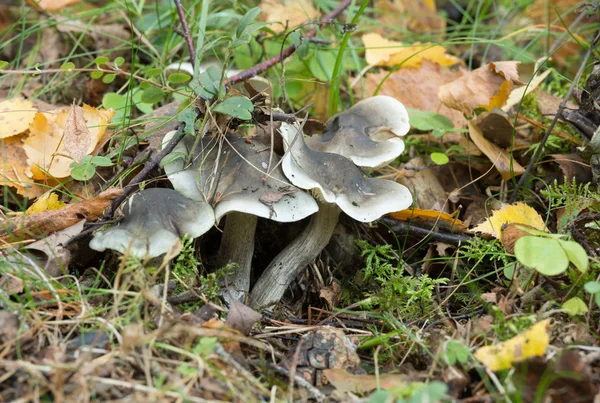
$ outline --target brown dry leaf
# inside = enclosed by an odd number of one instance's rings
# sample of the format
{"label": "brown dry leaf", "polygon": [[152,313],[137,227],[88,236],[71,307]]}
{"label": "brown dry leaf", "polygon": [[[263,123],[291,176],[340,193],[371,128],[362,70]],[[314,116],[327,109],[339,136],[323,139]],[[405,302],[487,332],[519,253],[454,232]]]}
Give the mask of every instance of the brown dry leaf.
{"label": "brown dry leaf", "polygon": [[472,140],[475,144],[487,157],[493,164],[501,175],[504,180],[508,180],[518,175],[522,174],[525,170],[516,160],[512,159],[510,154],[489,141],[484,137],[479,127],[474,122],[468,122],[469,134]]}
{"label": "brown dry leaf", "polygon": [[98,219],[111,201],[122,193],[123,189],[110,188],[92,199],[68,205],[58,210],[51,210],[40,213],[10,219],[0,222],[0,241],[5,242],[10,242],[21,239],[38,239],[52,233],[69,227],[75,224],[84,218],[90,221]]}
{"label": "brown dry leaf", "polygon": [[413,32],[420,33],[443,32],[446,26],[446,21],[437,12],[435,0],[375,0],[374,7],[378,14],[378,20],[383,24],[391,26],[402,30],[405,28]]}
{"label": "brown dry leaf", "polygon": [[441,87],[438,92],[438,96],[441,101],[449,107],[460,111],[470,117],[476,108],[482,108],[490,110],[494,107],[502,108],[506,103],[513,88],[514,84],[523,85],[518,79],[518,74],[517,67],[520,62],[514,61],[502,61],[488,64],[470,72],[454,81]]}
{"label": "brown dry leaf", "polygon": [[45,11],[54,11],[59,10],[68,6],[76,4],[80,2],[80,0],[27,0],[27,3],[31,5]]}
{"label": "brown dry leaf", "polygon": [[315,19],[319,14],[312,4],[312,0],[285,0],[281,1],[269,0],[263,0],[260,5],[262,9],[261,20],[265,22],[269,22],[273,23],[270,27],[274,32],[279,33],[286,30],[286,23],[288,28],[295,27],[309,20]]}
{"label": "brown dry leaf", "polygon": [[447,194],[433,169],[428,167],[422,157],[415,157],[408,162],[404,167],[402,174],[398,175],[396,181],[404,185],[410,190],[417,208],[448,212],[448,205],[446,202]]}
{"label": "brown dry leaf", "polygon": [[523,224],[531,227],[537,230],[543,231],[547,231],[544,221],[537,211],[531,207],[523,203],[516,203],[512,205],[507,205],[498,210],[494,211],[491,217],[487,218],[486,221],[473,228],[471,232],[478,232],[490,235],[498,239],[502,239],[502,227],[506,224]]}
{"label": "brown dry leaf", "polygon": [[0,102],[0,139],[10,137],[25,132],[34,118],[37,111],[30,100],[17,99],[4,100]]}
{"label": "brown dry leaf", "polygon": [[366,48],[365,59],[369,65],[393,67],[402,64],[402,68],[409,67],[417,67],[421,64],[423,60],[429,60],[437,63],[443,66],[449,66],[462,63],[461,59],[451,55],[446,54],[446,49],[439,45],[431,45],[427,44],[417,45],[407,45],[401,42],[390,41],[375,33],[369,33],[362,36],[362,40]]}
{"label": "brown dry leaf", "polygon": [[28,178],[29,168],[27,162],[27,156],[23,148],[23,140],[28,136],[24,133],[19,135],[3,139],[0,139],[0,185],[5,186],[9,186],[15,188],[20,195],[31,198],[35,198],[40,196],[48,189],[40,186],[36,186],[34,182]]}
{"label": "brown dry leaf", "polygon": [[319,292],[319,296],[325,300],[328,304],[331,309],[337,306],[342,294],[342,288],[337,281],[333,281],[329,286],[322,287]]}
{"label": "brown dry leaf", "polygon": [[[64,178],[70,175],[72,159],[65,143],[65,130],[67,126],[69,115],[69,108],[50,112],[38,113],[30,127],[31,134],[24,142],[24,148],[27,155],[32,177],[37,180],[42,180],[48,178]],[[84,155],[92,153],[96,145],[104,134],[107,125],[114,114],[113,110],[96,109],[85,104],[82,109],[84,118],[89,134],[90,141]]]}
{"label": "brown dry leaf", "polygon": [[[440,87],[457,79],[465,74],[464,69],[453,70],[428,60],[423,60],[420,66],[416,68],[402,68],[391,74],[383,84],[378,94],[392,96],[399,100],[408,108],[424,111],[436,112],[449,118],[458,129],[466,126],[466,120],[461,112],[450,108],[445,105],[436,97],[430,94],[437,94]],[[376,89],[388,73],[384,71],[377,73],[369,73],[365,75],[364,85],[367,96],[374,95]]]}
{"label": "brown dry leaf", "polygon": [[324,369],[323,373],[328,380],[339,392],[361,393],[359,394],[367,393],[379,387],[383,389],[387,389],[404,386],[410,381],[407,376],[395,374],[384,374],[379,376],[379,380],[375,375],[354,375],[341,368],[335,369]]}
{"label": "brown dry leaf", "polygon": [[90,131],[87,125],[84,115],[84,109],[74,104],[70,108],[64,128],[64,145],[68,153],[74,161],[80,163],[89,152],[88,150],[91,143]]}
{"label": "brown dry leaf", "polygon": [[232,328],[239,331],[245,335],[249,334],[253,326],[261,320],[262,315],[256,311],[233,298],[231,298],[230,307],[228,315],[227,314],[226,324]]}

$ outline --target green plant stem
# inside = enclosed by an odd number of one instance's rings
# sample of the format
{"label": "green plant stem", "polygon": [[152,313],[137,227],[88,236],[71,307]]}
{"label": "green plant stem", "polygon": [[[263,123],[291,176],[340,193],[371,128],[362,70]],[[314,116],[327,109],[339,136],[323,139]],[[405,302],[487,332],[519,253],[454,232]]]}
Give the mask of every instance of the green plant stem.
{"label": "green plant stem", "polygon": [[[341,43],[334,67],[332,74],[332,79],[330,91],[329,110],[329,116],[334,115],[337,111],[339,100],[339,95],[341,84],[340,72],[343,58],[351,33],[352,32],[345,32]],[[359,9],[352,19],[351,24],[356,24],[359,18],[366,8],[370,0],[363,0]]]}

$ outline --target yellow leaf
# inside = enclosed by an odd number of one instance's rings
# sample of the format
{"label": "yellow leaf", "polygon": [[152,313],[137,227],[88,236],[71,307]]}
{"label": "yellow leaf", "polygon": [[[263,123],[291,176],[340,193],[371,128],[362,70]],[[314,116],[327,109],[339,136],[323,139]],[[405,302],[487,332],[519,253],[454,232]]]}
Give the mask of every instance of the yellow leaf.
{"label": "yellow leaf", "polygon": [[19,134],[27,130],[37,111],[33,106],[31,101],[20,99],[11,99],[0,102],[0,139],[6,138],[15,135]]}
{"label": "yellow leaf", "polygon": [[506,341],[493,346],[487,346],[479,348],[474,354],[476,359],[491,370],[496,371],[508,369],[514,364],[533,357],[543,356],[549,343],[549,339],[550,319],[546,319],[537,323],[529,329],[514,337]]}
{"label": "yellow leaf", "polygon": [[50,210],[57,210],[65,206],[66,204],[58,200],[58,194],[51,192],[47,192],[39,198],[26,210],[26,214],[30,215]]}
{"label": "yellow leaf", "polygon": [[424,59],[433,61],[443,66],[453,65],[462,62],[459,58],[446,54],[446,49],[439,45],[406,45],[401,42],[390,41],[375,33],[370,33],[362,36],[362,40],[366,47],[365,57],[368,64],[378,66],[396,66],[402,64],[402,67],[418,67]]}
{"label": "yellow leaf", "polygon": [[262,11],[260,15],[263,21],[273,23],[270,27],[274,32],[279,33],[284,31],[288,28],[292,28],[298,26],[306,21],[314,19],[318,16],[318,12],[313,8],[311,0],[285,0],[281,1],[269,0],[263,0],[260,5]]}
{"label": "yellow leaf", "polygon": [[[67,178],[70,174],[70,164],[75,160],[71,157],[73,150],[68,147],[69,141],[65,141],[65,131],[68,125],[71,107],[54,111],[37,113],[30,127],[31,135],[23,142],[32,177],[37,180],[45,179],[50,177],[59,178]],[[81,108],[77,106],[78,110],[83,112],[83,119],[88,130],[85,134],[87,149],[78,151],[78,158],[91,154],[104,133],[107,125],[114,114],[112,110],[108,111],[85,105]]]}
{"label": "yellow leaf", "polygon": [[478,232],[488,234],[498,239],[502,239],[502,226],[505,224],[511,224],[511,223],[528,225],[540,231],[547,231],[544,221],[535,209],[523,203],[514,203],[516,204],[506,206],[498,210],[494,211],[491,217],[487,218],[487,220],[471,230],[474,232]]}

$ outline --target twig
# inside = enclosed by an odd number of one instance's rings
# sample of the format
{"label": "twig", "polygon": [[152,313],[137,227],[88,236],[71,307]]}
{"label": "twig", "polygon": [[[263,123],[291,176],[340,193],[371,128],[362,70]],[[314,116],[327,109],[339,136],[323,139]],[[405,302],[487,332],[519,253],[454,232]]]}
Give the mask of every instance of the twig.
{"label": "twig", "polygon": [[114,199],[109,207],[105,211],[102,217],[99,218],[96,223],[91,223],[90,227],[69,239],[66,244],[71,244],[87,237],[93,233],[97,227],[105,224],[112,216],[114,212],[119,206],[137,187],[159,164],[161,160],[175,148],[175,147],[184,136],[185,123],[179,123],[176,134],[166,147],[152,156],[144,165],[144,167],[141,172],[132,179],[123,189],[123,193]]}
{"label": "twig", "polygon": [[[296,45],[291,45],[281,51],[281,52],[269,59],[227,79],[224,82],[225,87],[229,87],[235,84],[249,79],[263,72],[276,65],[293,54],[297,49]],[[352,0],[343,0],[338,6],[329,13],[325,15],[319,23],[319,27],[322,27],[328,24],[345,10],[352,2]],[[313,37],[318,33],[316,27],[304,35],[305,39]]]}
{"label": "twig", "polygon": [[416,226],[415,224],[386,217],[382,217],[380,221],[388,225],[395,234],[403,236],[408,234],[420,237],[420,236],[427,237],[434,242],[442,242],[457,245],[462,242],[472,239],[471,235],[463,233],[451,233],[437,232],[440,230],[433,230]]}
{"label": "twig", "polygon": [[187,45],[190,56],[190,62],[194,68],[195,64],[196,58],[195,50],[190,32],[180,0],[174,0],[174,1],[183,30],[184,37]]}
{"label": "twig", "polygon": [[522,175],[513,192],[509,201],[511,204],[515,202],[520,189],[525,183],[528,177],[531,173],[539,158],[547,141],[560,117],[562,115],[567,103],[570,98],[582,75],[600,37],[600,31],[597,31],[595,36],[586,53],[579,69],[574,79],[558,109],[558,110],[539,145],[534,155],[530,161],[525,171]]}
{"label": "twig", "polygon": [[180,123],[174,136],[167,146],[160,151],[152,155],[152,156],[144,165],[144,167],[141,172],[132,179],[123,189],[123,193],[118,197],[114,199],[102,218],[105,219],[111,217],[114,211],[138,186],[160,163],[160,161],[174,149],[184,136],[185,123]]}

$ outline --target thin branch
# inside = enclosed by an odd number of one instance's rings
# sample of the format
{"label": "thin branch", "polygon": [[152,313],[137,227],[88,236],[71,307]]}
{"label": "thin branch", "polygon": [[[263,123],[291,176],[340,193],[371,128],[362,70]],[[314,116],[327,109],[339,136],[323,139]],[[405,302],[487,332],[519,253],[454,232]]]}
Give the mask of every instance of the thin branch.
{"label": "thin branch", "polygon": [[[229,87],[240,82],[245,81],[263,72],[276,65],[293,54],[297,49],[296,45],[291,45],[284,49],[278,54],[267,60],[233,76],[224,81],[224,86]],[[319,23],[319,27],[323,27],[328,24],[343,12],[352,2],[352,0],[343,0],[336,8],[329,13],[325,15]],[[306,39],[313,37],[318,33],[316,27],[304,35],[305,40]]]}
{"label": "thin branch", "polygon": [[514,203],[518,195],[518,192],[525,183],[541,155],[542,151],[554,128],[559,119],[562,115],[567,103],[570,98],[582,75],[600,37],[600,31],[597,31],[595,36],[586,53],[579,69],[568,91],[560,105],[559,108],[538,147],[534,155],[530,161],[525,171],[522,175],[511,196],[508,203]]}
{"label": "thin branch", "polygon": [[192,66],[195,66],[196,57],[195,50],[190,32],[180,0],[174,0],[174,1],[183,30],[184,38],[186,42],[190,56]]}

